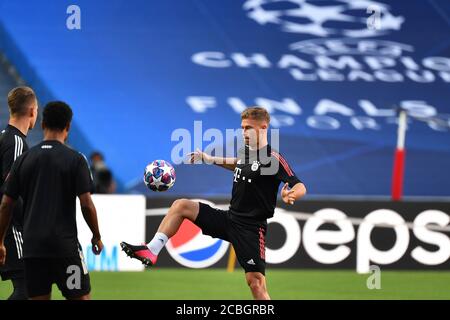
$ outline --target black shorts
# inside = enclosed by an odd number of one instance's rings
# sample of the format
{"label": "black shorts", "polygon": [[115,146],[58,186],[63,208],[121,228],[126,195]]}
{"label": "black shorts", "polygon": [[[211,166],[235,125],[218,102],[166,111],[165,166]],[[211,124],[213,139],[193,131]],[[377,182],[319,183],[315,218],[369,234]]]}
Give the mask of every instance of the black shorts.
{"label": "black shorts", "polygon": [[200,202],[199,205],[199,213],[195,223],[198,227],[202,229],[203,234],[222,239],[231,243],[235,250],[237,258],[240,264],[246,272],[259,272],[265,275],[265,238],[267,227],[266,221],[257,221],[253,219],[237,216],[226,210],[215,209],[208,205]]}
{"label": "black shorts", "polygon": [[24,258],[25,268],[25,279],[28,295],[31,298],[50,294],[54,282],[67,300],[79,298],[90,293],[91,290],[89,274],[82,254],[79,256],[71,257],[49,258]]}
{"label": "black shorts", "polygon": [[22,258],[23,252],[22,246],[23,246],[22,234],[20,230],[14,226],[10,226],[6,235],[4,243],[7,253],[5,265],[0,268],[0,275],[2,280],[7,280],[19,278],[24,278],[24,266]]}

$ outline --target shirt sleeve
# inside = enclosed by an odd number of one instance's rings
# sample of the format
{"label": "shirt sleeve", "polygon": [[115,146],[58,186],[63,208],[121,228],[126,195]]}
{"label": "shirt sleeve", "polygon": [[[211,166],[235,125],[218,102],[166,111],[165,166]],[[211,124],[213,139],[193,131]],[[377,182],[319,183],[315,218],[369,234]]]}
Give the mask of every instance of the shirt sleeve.
{"label": "shirt sleeve", "polygon": [[1,162],[2,168],[2,172],[1,172],[3,179],[7,179],[6,178],[15,160],[23,153],[24,143],[23,139],[15,134],[14,139],[15,137],[15,143],[13,144],[8,144],[2,155],[2,164]]}
{"label": "shirt sleeve", "polygon": [[17,200],[20,194],[20,184],[19,169],[21,161],[20,157],[14,163],[6,178],[3,190],[5,194],[14,199]]}
{"label": "shirt sleeve", "polygon": [[298,183],[302,183],[302,182],[296,175],[282,155],[276,152],[272,152],[272,156],[277,160],[279,164],[278,171],[276,177],[279,180],[285,183],[288,183],[291,188]]}
{"label": "shirt sleeve", "polygon": [[87,161],[84,155],[80,154],[78,161],[76,173],[76,192],[77,196],[89,192],[89,193],[93,193],[93,182],[92,175],[89,168]]}

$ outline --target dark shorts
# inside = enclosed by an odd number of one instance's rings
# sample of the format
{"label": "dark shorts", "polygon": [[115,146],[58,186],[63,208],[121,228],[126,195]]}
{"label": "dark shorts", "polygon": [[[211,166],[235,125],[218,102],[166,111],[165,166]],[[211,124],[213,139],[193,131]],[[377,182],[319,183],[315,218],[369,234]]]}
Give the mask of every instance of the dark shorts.
{"label": "dark shorts", "polygon": [[4,244],[7,251],[6,262],[4,266],[0,267],[0,275],[2,280],[7,280],[19,278],[24,278],[24,266],[22,258],[23,252],[22,246],[23,246],[22,234],[20,230],[14,226],[10,226],[10,227],[5,238]]}
{"label": "dark shorts", "polygon": [[66,299],[74,299],[79,298],[90,293],[91,290],[89,274],[82,254],[80,256],[55,258],[24,258],[25,268],[25,278],[28,295],[31,298],[39,296],[47,295],[51,293],[52,285],[55,283]]}
{"label": "dark shorts", "polygon": [[195,223],[198,227],[202,229],[203,234],[208,235],[214,238],[219,238],[229,242],[233,245],[238,260],[240,264],[246,272],[259,272],[265,275],[265,237],[268,224],[264,221],[256,221],[252,219],[237,216],[226,210],[215,209],[208,205],[200,202],[199,205],[199,213]]}

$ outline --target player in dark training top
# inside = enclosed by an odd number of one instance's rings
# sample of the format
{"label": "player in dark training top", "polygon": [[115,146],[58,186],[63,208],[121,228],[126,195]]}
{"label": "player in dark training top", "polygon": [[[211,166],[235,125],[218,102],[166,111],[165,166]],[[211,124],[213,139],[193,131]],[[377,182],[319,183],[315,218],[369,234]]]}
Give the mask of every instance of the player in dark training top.
{"label": "player in dark training top", "polygon": [[50,299],[52,284],[56,283],[66,299],[77,299],[84,300],[90,298],[90,279],[77,237],[76,212],[76,196],[80,199],[81,210],[86,221],[93,234],[92,242],[94,254],[100,254],[103,247],[98,226],[96,210],[91,198],[93,183],[86,159],[82,154],[64,145],[68,135],[73,112],[68,105],[62,102],[51,102],[44,107],[42,124],[45,140],[16,159],[6,180],[6,185],[0,208],[0,265],[4,264],[9,254],[4,245],[3,240],[11,218],[12,209],[19,196],[23,199],[24,224],[23,233],[23,254],[27,292],[30,299],[43,300]]}
{"label": "player in dark training top", "polygon": [[[10,91],[8,95],[8,105],[10,116],[8,124],[4,130],[0,133],[0,185],[3,187],[6,178],[15,160],[23,153],[28,150],[28,146],[26,142],[26,135],[35,125],[38,113],[38,106],[35,94],[31,88],[27,87],[17,87]],[[5,239],[5,246],[10,253],[4,266],[0,267],[0,275],[3,281],[11,280],[13,287],[13,291],[8,300],[27,300],[22,257],[23,257],[23,222],[22,201],[19,197],[13,212],[11,224],[7,231]],[[4,193],[1,189],[0,193]]]}
{"label": "player in dark training top", "polygon": [[246,109],[241,115],[241,124],[246,147],[239,150],[237,158],[221,158],[211,156],[198,150],[190,155],[191,163],[202,161],[215,164],[234,171],[232,197],[229,210],[222,210],[216,209],[204,203],[181,199],[175,201],[161,223],[157,232],[151,242],[146,245],[131,245],[122,241],[121,245],[126,254],[141,261],[148,266],[155,265],[159,253],[166,243],[178,230],[184,219],[188,219],[201,228],[204,234],[228,241],[233,245],[239,262],[246,272],[246,280],[255,299],[270,299],[266,286],[265,275],[265,241],[267,225],[266,220],[273,216],[280,182],[284,183],[281,193],[282,200],[288,204],[292,204],[306,194],[306,189],[303,183],[298,179],[285,159],[268,144],[267,133],[270,121],[270,116],[264,108],[255,107]]}

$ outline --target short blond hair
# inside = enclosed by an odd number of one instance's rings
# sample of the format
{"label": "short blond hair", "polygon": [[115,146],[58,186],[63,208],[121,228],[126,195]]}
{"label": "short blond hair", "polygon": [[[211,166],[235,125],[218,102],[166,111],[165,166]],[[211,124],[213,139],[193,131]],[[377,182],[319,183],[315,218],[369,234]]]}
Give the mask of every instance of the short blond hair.
{"label": "short blond hair", "polygon": [[270,124],[270,115],[266,109],[261,107],[250,107],[246,109],[241,113],[241,120],[247,119],[251,119],[256,120],[265,121]]}
{"label": "short blond hair", "polygon": [[22,86],[21,87],[17,87],[13,89],[9,92],[7,100],[10,113],[13,116],[25,116],[31,104],[36,98],[34,91],[30,87]]}

